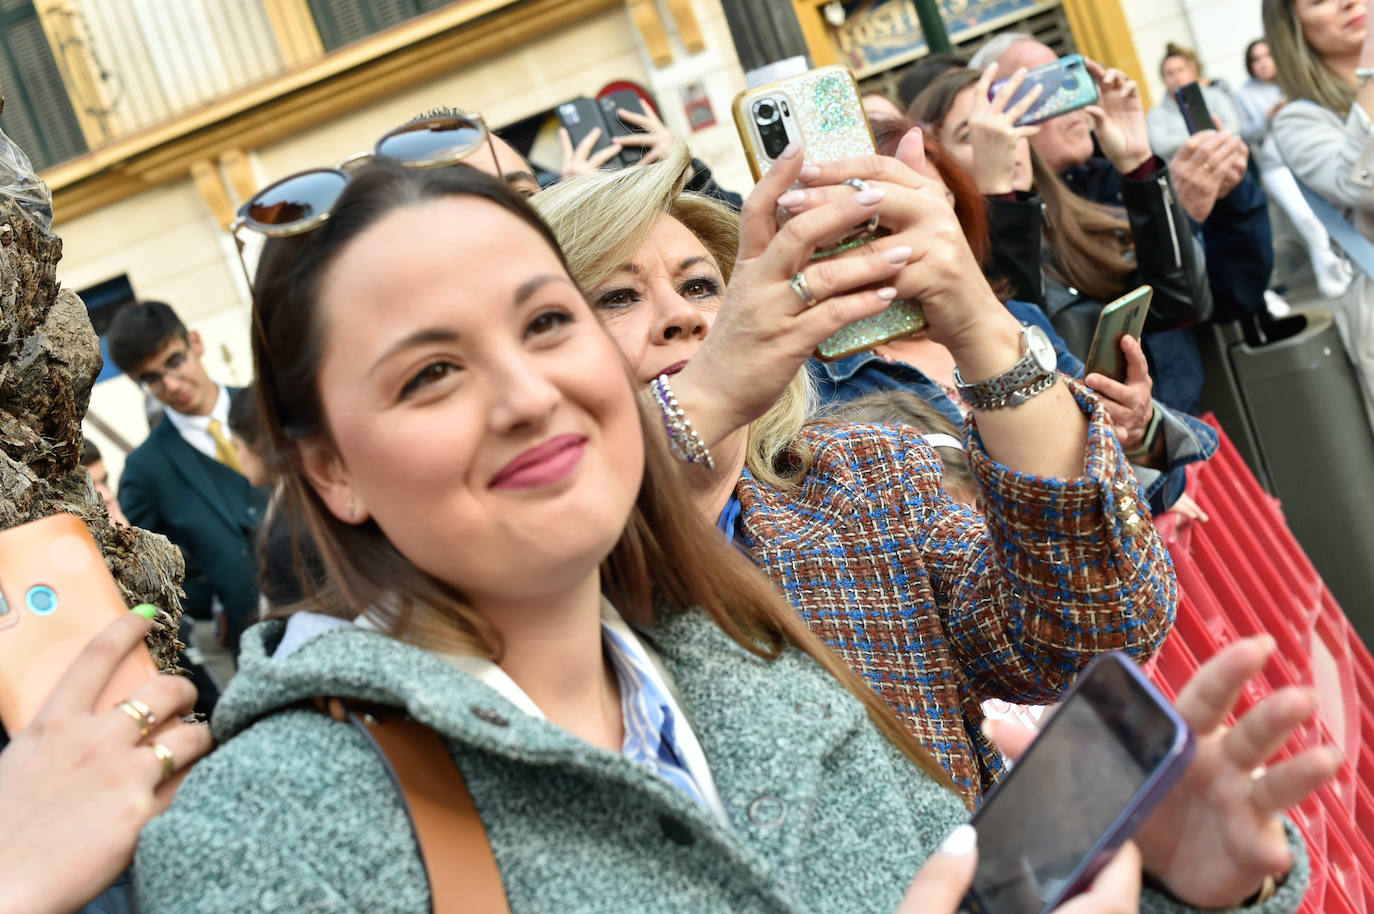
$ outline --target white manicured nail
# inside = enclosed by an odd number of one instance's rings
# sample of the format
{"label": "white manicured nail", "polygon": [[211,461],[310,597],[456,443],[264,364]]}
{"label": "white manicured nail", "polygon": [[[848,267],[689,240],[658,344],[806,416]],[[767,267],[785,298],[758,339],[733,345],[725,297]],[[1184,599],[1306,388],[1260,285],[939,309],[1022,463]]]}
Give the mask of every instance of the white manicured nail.
{"label": "white manicured nail", "polygon": [[939,848],[940,852],[953,856],[966,856],[976,848],[977,842],[977,834],[975,828],[970,824],[966,823],[957,827],[946,836]]}

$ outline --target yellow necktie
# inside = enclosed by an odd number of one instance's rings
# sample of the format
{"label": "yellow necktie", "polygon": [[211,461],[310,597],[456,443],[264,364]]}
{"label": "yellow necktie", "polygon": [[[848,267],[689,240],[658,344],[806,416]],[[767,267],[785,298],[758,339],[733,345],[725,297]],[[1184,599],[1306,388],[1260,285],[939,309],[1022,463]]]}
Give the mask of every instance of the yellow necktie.
{"label": "yellow necktie", "polygon": [[208,430],[215,443],[216,452],[215,459],[222,464],[242,474],[244,470],[235,447],[229,438],[225,436],[220,421],[213,419],[209,421]]}

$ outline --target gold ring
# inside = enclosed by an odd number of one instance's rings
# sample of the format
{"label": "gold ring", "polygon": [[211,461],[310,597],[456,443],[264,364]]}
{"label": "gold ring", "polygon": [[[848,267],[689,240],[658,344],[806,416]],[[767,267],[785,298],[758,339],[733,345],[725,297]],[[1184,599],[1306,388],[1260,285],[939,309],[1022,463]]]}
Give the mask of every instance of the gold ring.
{"label": "gold ring", "polygon": [[801,300],[807,309],[813,306],[819,302],[810,289],[806,278],[802,272],[798,272],[789,279],[788,283],[792,289]]}
{"label": "gold ring", "polygon": [[130,698],[119,703],[118,708],[123,711],[139,725],[141,737],[146,737],[157,722],[157,717],[147,705],[135,699]]}
{"label": "gold ring", "polygon": [[164,780],[170,777],[175,773],[176,767],[173,754],[163,743],[155,743],[151,745],[152,751],[161,763],[161,773]]}

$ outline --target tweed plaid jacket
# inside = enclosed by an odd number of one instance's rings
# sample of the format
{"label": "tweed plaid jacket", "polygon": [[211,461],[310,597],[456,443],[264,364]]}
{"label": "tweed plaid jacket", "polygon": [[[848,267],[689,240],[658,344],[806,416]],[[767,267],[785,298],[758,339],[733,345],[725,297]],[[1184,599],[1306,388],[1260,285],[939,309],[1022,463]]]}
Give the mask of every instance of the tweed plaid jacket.
{"label": "tweed plaid jacket", "polygon": [[1085,387],[1070,385],[1091,423],[1083,477],[1053,480],[1016,473],[989,458],[971,421],[964,432],[970,461],[983,492],[984,518],[950,501],[942,490],[940,460],[913,430],[866,425],[807,428],[799,443],[810,452],[810,464],[797,488],[786,492],[766,487],[746,470],[737,489],[744,537],[756,562],[780,587],[810,626],[880,694],[948,770],[971,807],[1003,770],[1002,757],[981,733],[981,702],[990,698],[1033,704],[1053,703],[1094,654],[1121,648],[1143,662],[1157,649],[1173,625],[1177,584],[1167,550],[1155,533],[1144,497],[1114,435],[1106,412]]}

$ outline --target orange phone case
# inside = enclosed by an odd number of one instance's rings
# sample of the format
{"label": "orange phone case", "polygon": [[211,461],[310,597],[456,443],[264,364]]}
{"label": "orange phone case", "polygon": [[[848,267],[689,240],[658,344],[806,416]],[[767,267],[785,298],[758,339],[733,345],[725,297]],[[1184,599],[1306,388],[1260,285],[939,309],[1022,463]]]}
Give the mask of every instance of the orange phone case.
{"label": "orange phone case", "polygon": [[[71,514],[58,514],[0,532],[0,721],[11,735],[31,722],[85,645],[128,610],[85,523]],[[145,646],[141,645],[124,658],[94,708],[112,708],[158,673]]]}

